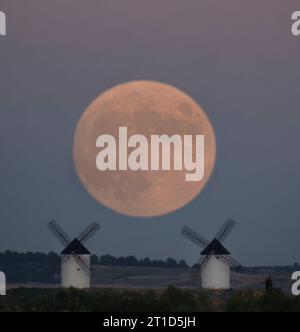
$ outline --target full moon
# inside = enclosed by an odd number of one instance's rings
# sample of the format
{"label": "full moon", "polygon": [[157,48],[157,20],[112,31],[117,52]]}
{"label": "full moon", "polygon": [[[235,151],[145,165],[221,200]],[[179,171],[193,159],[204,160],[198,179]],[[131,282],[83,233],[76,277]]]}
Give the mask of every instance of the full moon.
{"label": "full moon", "polygon": [[[207,116],[203,110],[193,99],[183,92],[167,84],[149,81],[135,81],[116,86],[104,92],[91,103],[83,113],[77,126],[74,139],[73,154],[76,171],[81,182],[90,195],[97,201],[112,210],[126,215],[138,217],[147,217],[160,216],[174,211],[183,207],[196,197],[204,188],[212,173],[216,157],[216,141],[213,128]],[[205,168],[204,177],[201,181],[190,182],[185,180],[186,170],[134,170],[99,171],[96,166],[96,157],[100,150],[96,146],[96,141],[99,135],[109,134],[117,138],[119,127],[128,127],[128,136],[142,134],[150,140],[150,135],[205,135],[204,164]]]}

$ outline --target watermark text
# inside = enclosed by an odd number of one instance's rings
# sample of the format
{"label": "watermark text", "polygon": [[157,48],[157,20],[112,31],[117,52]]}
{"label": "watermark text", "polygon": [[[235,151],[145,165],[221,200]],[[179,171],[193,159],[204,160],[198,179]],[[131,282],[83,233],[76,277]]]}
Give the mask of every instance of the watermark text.
{"label": "watermark text", "polygon": [[300,36],[300,11],[296,11],[292,13],[292,20],[295,22],[293,22],[291,30],[293,35],[296,36]]}
{"label": "watermark text", "polygon": [[6,277],[4,273],[0,271],[0,296],[6,295]]}
{"label": "watermark text", "polygon": [[292,294],[295,296],[299,296],[300,294],[300,271],[297,271],[292,274],[292,282],[293,280],[292,289]]}
{"label": "watermark text", "polygon": [[6,36],[7,29],[6,28],[6,14],[2,11],[0,11],[0,36]]}
{"label": "watermark text", "polygon": [[[129,170],[134,171],[160,171],[168,171],[172,169],[176,171],[186,170],[185,181],[201,181],[204,177],[205,162],[204,161],[204,135],[183,135],[183,137],[179,135],[167,136],[169,135],[151,135],[150,143],[145,135],[134,135],[128,138],[127,131],[127,127],[119,127],[119,136],[116,140],[114,136],[106,134],[99,136],[96,141],[96,147],[103,148],[98,154],[96,158],[96,166],[99,171],[114,171],[118,170],[125,171]],[[130,154],[128,149],[131,149]]]}

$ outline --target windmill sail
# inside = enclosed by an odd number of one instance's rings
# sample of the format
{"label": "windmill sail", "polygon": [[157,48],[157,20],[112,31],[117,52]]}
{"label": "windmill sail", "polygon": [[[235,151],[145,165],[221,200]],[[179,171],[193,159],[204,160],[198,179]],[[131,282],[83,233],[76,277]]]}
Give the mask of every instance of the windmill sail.
{"label": "windmill sail", "polygon": [[209,245],[209,241],[207,240],[199,234],[187,226],[186,226],[182,229],[181,234],[184,236],[194,243],[202,248],[204,248]]}
{"label": "windmill sail", "polygon": [[199,267],[200,271],[202,271],[206,265],[208,261],[209,257],[210,256],[203,256],[199,261]]}
{"label": "windmill sail", "polygon": [[100,228],[99,224],[95,222],[90,225],[82,232],[78,235],[77,239],[82,243],[84,243],[88,241]]}
{"label": "windmill sail", "polygon": [[48,223],[48,227],[50,230],[64,247],[70,244],[71,240],[69,237],[61,227],[55,220],[53,220]]}
{"label": "windmill sail", "polygon": [[74,255],[76,256],[73,256],[76,261],[78,264],[86,274],[89,278],[90,276],[90,269],[88,264],[85,258],[85,257]]}
{"label": "windmill sail", "polygon": [[232,230],[236,224],[232,219],[228,219],[220,229],[216,235],[215,234],[215,239],[219,241],[219,242],[223,242],[227,237]]}
{"label": "windmill sail", "polygon": [[240,263],[230,256],[218,256],[218,258],[226,264],[227,264],[231,267],[238,267],[243,266]]}

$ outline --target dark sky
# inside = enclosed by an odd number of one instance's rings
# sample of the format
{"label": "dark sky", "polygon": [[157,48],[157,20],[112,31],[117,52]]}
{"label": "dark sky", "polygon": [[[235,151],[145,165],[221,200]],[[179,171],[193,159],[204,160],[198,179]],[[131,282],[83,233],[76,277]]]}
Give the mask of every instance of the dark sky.
{"label": "dark sky", "polygon": [[[134,255],[138,257],[165,258],[171,256],[193,262],[198,258],[199,249],[178,234],[183,225],[187,224],[207,237],[213,236],[218,227],[230,216],[239,223],[225,244],[244,265],[265,264],[282,264],[300,261],[299,144],[300,122],[300,39],[291,35],[291,13],[300,8],[299,0],[221,0],[50,0],[1,0],[0,9],[6,12],[8,23],[8,36],[0,40],[0,249],[58,251],[60,246],[47,229],[45,224],[53,217],[72,235],[77,235],[88,223],[97,220],[103,228],[89,243],[89,248],[97,254]],[[99,93],[115,85],[136,79],[161,81],[175,86],[191,95],[207,112],[216,131],[218,147],[217,164],[213,175],[205,190],[191,203],[181,210],[160,218],[144,219],[124,217],[101,206],[86,193],[76,176],[72,159],[72,143],[75,126],[83,110]]]}

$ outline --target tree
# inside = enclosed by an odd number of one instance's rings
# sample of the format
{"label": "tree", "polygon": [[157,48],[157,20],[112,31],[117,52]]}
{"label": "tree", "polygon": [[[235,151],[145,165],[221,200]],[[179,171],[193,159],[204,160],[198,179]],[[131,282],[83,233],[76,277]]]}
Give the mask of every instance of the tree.
{"label": "tree", "polygon": [[300,267],[299,263],[295,262],[293,265],[293,270],[298,271],[300,271]]}
{"label": "tree", "polygon": [[187,268],[188,266],[186,262],[184,261],[186,260],[180,260],[179,262],[179,266],[183,268]]}
{"label": "tree", "polygon": [[266,291],[271,291],[273,288],[273,283],[271,275],[266,279],[265,283],[265,287]]}
{"label": "tree", "polygon": [[99,260],[100,265],[116,265],[116,258],[110,255],[103,255],[105,256],[101,256],[100,261]]}
{"label": "tree", "polygon": [[178,267],[177,261],[175,259],[169,258],[168,258],[166,262],[168,267]]}
{"label": "tree", "polygon": [[91,264],[94,265],[98,265],[99,264],[99,260],[97,256],[96,255],[92,255],[91,258]]}
{"label": "tree", "polygon": [[139,264],[139,262],[136,257],[132,256],[128,256],[127,258],[126,256],[126,265],[131,266],[138,266]]}
{"label": "tree", "polygon": [[149,258],[147,257],[143,259],[140,259],[139,264],[139,266],[143,266],[148,267],[146,266],[151,266],[151,262]]}

